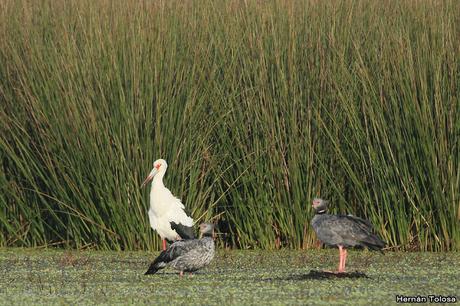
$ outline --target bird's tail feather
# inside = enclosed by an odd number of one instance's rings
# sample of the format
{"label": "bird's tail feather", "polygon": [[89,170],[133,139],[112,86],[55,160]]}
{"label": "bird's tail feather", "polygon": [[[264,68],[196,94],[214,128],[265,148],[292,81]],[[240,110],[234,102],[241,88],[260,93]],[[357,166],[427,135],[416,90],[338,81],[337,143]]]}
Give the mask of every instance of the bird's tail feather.
{"label": "bird's tail feather", "polygon": [[165,267],[166,267],[166,263],[163,262],[160,257],[157,257],[150,265],[149,269],[143,274],[146,275],[153,274],[157,273],[157,272]]}
{"label": "bird's tail feather", "polygon": [[378,236],[373,235],[367,238],[370,238],[365,241],[363,241],[363,244],[367,247],[372,250],[376,250],[382,252],[381,249],[384,248],[387,243],[379,238]]}
{"label": "bird's tail feather", "polygon": [[155,274],[159,269],[153,266],[154,267],[150,266],[149,269],[143,274],[146,275]]}
{"label": "bird's tail feather", "polygon": [[154,274],[165,267],[166,265],[166,264],[162,262],[154,261],[149,267],[149,269],[143,274],[145,275]]}

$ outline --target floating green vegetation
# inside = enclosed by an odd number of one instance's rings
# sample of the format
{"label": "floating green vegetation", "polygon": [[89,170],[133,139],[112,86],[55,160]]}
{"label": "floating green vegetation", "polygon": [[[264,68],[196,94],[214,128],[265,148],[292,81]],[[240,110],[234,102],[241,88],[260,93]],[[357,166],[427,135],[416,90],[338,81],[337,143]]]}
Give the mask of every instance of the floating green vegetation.
{"label": "floating green vegetation", "polygon": [[391,247],[404,250],[459,250],[460,241],[460,104],[460,16],[459,0],[433,1],[215,1],[200,3],[193,1],[110,1],[2,0],[0,10],[0,246],[33,246],[62,245],[67,247],[124,250],[154,249],[160,245],[147,220],[148,192],[138,187],[157,157],[167,159],[170,167],[165,179],[172,192],[182,198],[198,222],[217,216],[222,230],[227,233],[225,243],[231,247],[274,249],[282,247],[297,249],[312,247],[317,241],[308,224],[312,216],[310,201],[316,194],[331,200],[333,212],[349,213],[368,218]]}
{"label": "floating green vegetation", "polygon": [[349,252],[349,271],[358,271],[368,277],[321,278],[310,272],[337,268],[338,258],[337,250],[289,251],[220,251],[211,266],[193,275],[180,278],[174,270],[165,270],[159,274],[147,276],[143,274],[156,253],[134,252],[55,251],[19,249],[0,250],[0,304],[10,305],[23,304],[154,304],[158,305],[171,304],[242,305],[291,304],[346,304],[357,305],[394,304],[397,295],[413,296],[430,294],[459,297],[460,288],[458,267],[460,253],[414,253],[389,252],[384,255],[378,253],[353,251]]}

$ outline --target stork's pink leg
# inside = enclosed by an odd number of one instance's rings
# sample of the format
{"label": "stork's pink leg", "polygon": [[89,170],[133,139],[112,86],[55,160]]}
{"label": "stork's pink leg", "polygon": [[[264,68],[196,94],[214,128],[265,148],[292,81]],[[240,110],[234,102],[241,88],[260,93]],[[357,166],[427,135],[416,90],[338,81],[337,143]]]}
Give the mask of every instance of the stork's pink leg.
{"label": "stork's pink leg", "polygon": [[182,279],[184,273],[182,272],[184,271],[180,271],[179,275]]}
{"label": "stork's pink leg", "polygon": [[166,249],[166,240],[164,239],[162,239],[162,243],[163,251],[167,250]]}

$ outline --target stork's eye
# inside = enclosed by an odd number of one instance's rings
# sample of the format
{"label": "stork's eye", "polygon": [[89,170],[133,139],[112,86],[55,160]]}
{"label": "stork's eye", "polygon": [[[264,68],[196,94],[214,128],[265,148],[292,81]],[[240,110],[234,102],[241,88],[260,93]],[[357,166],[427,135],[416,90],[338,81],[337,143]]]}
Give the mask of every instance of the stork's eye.
{"label": "stork's eye", "polygon": [[155,168],[158,170],[160,168],[161,164],[157,164],[156,166],[155,164]]}

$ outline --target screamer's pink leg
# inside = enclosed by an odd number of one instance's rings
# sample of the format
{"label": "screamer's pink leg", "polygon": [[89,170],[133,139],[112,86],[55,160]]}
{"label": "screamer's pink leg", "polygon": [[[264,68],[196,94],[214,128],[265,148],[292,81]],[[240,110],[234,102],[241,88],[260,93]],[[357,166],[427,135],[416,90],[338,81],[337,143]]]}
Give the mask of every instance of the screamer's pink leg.
{"label": "screamer's pink leg", "polygon": [[343,261],[342,268],[342,272],[345,272],[345,267],[347,255],[347,249],[344,249],[343,254]]}
{"label": "screamer's pink leg", "polygon": [[340,273],[344,271],[344,266],[343,268],[344,262],[344,252],[343,247],[339,245],[339,262],[338,273]]}
{"label": "screamer's pink leg", "polygon": [[162,243],[163,251],[166,250],[166,240],[164,239],[162,239]]}

